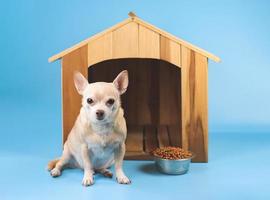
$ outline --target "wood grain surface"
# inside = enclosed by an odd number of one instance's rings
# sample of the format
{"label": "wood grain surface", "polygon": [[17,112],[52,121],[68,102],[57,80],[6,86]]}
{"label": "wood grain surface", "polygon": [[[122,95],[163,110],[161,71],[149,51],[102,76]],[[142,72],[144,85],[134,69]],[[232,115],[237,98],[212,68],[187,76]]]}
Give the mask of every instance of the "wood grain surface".
{"label": "wood grain surface", "polygon": [[74,71],[78,71],[81,72],[86,78],[88,75],[88,70],[87,53],[88,49],[87,45],[77,49],[71,53],[64,56],[62,62],[62,105],[63,133],[63,144],[64,144],[70,131],[73,126],[76,119],[79,113],[79,111],[81,107],[81,98],[82,98],[78,93],[74,85],[73,77]]}

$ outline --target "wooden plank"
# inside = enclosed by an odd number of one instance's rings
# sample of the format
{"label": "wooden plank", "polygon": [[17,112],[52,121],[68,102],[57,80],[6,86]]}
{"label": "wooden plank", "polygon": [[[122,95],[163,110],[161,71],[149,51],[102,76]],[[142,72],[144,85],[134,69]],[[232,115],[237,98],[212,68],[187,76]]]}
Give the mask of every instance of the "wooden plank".
{"label": "wooden plank", "polygon": [[207,59],[206,57],[191,50],[185,47],[182,47],[182,113],[182,147],[189,150],[194,152],[196,156],[193,160],[193,162],[208,162],[208,129],[207,124],[208,118],[207,109]]}
{"label": "wooden plank", "polygon": [[153,25],[137,17],[133,17],[133,21],[148,28],[153,31],[154,31],[176,43],[177,43],[180,45],[182,45],[194,51],[199,53],[204,56],[209,58],[216,62],[220,62],[221,60],[220,58],[211,53],[188,42],[173,35],[161,29],[160,29]]}
{"label": "wooden plank", "polygon": [[189,78],[189,69],[195,67],[195,65],[194,60],[191,64],[191,50],[183,46],[181,46],[181,67],[182,65],[181,72],[181,98],[182,104],[181,102],[181,107],[182,113],[181,111],[182,133],[182,148],[186,149],[187,151],[189,148],[189,142],[188,137],[189,139],[190,125],[190,109],[191,105],[190,104],[190,100],[191,96],[189,88],[190,83]]}
{"label": "wooden plank", "polygon": [[122,99],[125,104],[125,107],[128,111],[129,118],[128,121],[131,124],[137,124],[141,125],[150,124],[153,116],[151,106],[153,103],[150,98],[152,82],[151,83],[152,77],[151,69],[155,64],[155,62],[148,60],[144,60],[132,59],[132,61],[126,65],[128,69],[130,77],[130,84],[128,90],[128,94],[126,99]]}
{"label": "wooden plank", "polygon": [[129,152],[143,152],[143,128],[142,126],[130,125],[128,127],[128,132],[126,142],[126,151]]}
{"label": "wooden plank", "polygon": [[144,150],[147,154],[148,153],[152,151],[158,147],[157,132],[157,131],[155,126],[147,125],[144,128],[145,139],[144,140],[144,148],[145,146]]}
{"label": "wooden plank", "polygon": [[112,58],[112,32],[110,32],[100,37],[95,40],[90,41],[88,44],[88,66],[90,66],[99,62]]}
{"label": "wooden plank", "polygon": [[102,36],[119,28],[123,26],[132,21],[134,21],[130,18],[127,19],[103,31],[82,41],[63,51],[55,55],[51,56],[48,60],[50,62],[52,62],[59,59],[77,49],[87,44],[92,41],[93,41]]}
{"label": "wooden plank", "polygon": [[160,35],[153,31],[141,25],[139,25],[139,57],[146,58],[154,58],[159,59],[160,57]]}
{"label": "wooden plank", "polygon": [[114,31],[113,32],[113,58],[123,58],[138,57],[138,24],[133,22],[131,22],[127,24]]}
{"label": "wooden plank", "polygon": [[124,159],[127,160],[153,160],[153,158],[150,154],[142,152],[126,152],[125,155]]}
{"label": "wooden plank", "polygon": [[191,133],[191,137],[189,138],[190,146],[190,150],[195,152],[196,156],[193,161],[200,162],[208,162],[208,98],[207,100],[208,94],[208,78],[207,57],[204,56],[198,53],[195,53],[195,93],[194,110],[192,114],[193,125],[194,124],[193,128],[195,131]]}
{"label": "wooden plank", "polygon": [[[160,123],[160,118],[159,120],[160,112],[159,106],[160,104],[160,98],[159,93],[160,95],[159,85],[161,84],[160,80],[159,71],[159,62],[156,60],[151,60],[153,61],[148,63],[150,64],[151,63],[148,68],[150,67],[150,73],[148,77],[146,77],[146,79],[150,86],[147,92],[147,104],[149,108],[150,112],[150,124],[156,126],[158,126]],[[142,83],[144,84],[147,82],[146,81]]]}
{"label": "wooden plank", "polygon": [[179,67],[181,67],[181,62],[180,45],[177,43],[167,38],[168,37],[161,36],[160,39],[160,58],[173,64]]}
{"label": "wooden plank", "polygon": [[88,49],[87,45],[84,46],[63,57],[62,66],[62,105],[63,133],[63,144],[64,144],[71,129],[72,128],[77,117],[78,116],[81,105],[81,97],[76,90],[74,85],[73,76],[74,71],[78,71],[82,73],[86,78],[87,76],[88,70],[87,53]]}
{"label": "wooden plank", "polygon": [[182,139],[181,136],[181,129],[180,125],[169,125],[168,127],[167,125],[170,141],[170,145],[173,146],[179,147],[183,146],[180,144],[182,143],[181,140]]}
{"label": "wooden plank", "polygon": [[159,147],[165,147],[170,145],[170,140],[167,128],[165,125],[161,125],[163,126],[159,126],[157,130],[157,135],[158,139]]}
{"label": "wooden plank", "polygon": [[160,80],[158,85],[159,87],[159,119],[161,125],[178,124],[180,124],[180,120],[181,118],[179,114],[181,111],[181,70],[179,67],[172,65],[172,64],[165,61],[160,61],[159,64],[159,80]]}

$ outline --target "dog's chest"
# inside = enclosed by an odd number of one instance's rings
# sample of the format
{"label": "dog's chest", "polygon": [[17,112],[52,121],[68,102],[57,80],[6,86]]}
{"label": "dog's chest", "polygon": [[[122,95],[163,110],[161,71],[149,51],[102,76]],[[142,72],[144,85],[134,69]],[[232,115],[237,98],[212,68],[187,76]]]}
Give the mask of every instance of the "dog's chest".
{"label": "dog's chest", "polygon": [[109,133],[111,134],[105,134],[97,135],[99,134],[94,134],[90,137],[89,138],[87,142],[88,144],[89,153],[92,155],[93,155],[96,157],[106,157],[112,154],[117,147],[119,146],[120,142],[118,138],[117,137],[116,138],[114,133]]}

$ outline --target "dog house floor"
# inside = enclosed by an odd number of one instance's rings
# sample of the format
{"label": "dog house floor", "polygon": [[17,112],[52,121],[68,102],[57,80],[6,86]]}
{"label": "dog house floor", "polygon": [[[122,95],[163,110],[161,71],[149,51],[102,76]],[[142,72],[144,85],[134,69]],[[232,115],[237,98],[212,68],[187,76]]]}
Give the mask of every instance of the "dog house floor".
{"label": "dog house floor", "polygon": [[160,126],[146,125],[142,126],[138,125],[128,125],[128,132],[126,142],[126,150],[125,159],[134,159],[147,160],[151,159],[151,155],[149,153],[153,150],[158,147],[169,146],[181,146],[181,140],[179,132],[179,126],[177,125],[158,125]]}

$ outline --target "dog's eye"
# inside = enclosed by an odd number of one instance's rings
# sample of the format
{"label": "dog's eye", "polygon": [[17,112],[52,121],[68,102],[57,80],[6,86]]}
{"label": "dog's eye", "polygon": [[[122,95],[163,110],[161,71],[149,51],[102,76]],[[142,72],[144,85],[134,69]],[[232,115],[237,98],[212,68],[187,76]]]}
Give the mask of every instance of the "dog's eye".
{"label": "dog's eye", "polygon": [[110,99],[105,103],[110,106],[114,104],[115,100],[114,99]]}
{"label": "dog's eye", "polygon": [[88,104],[92,104],[94,102],[93,99],[89,98],[87,98],[87,102]]}

